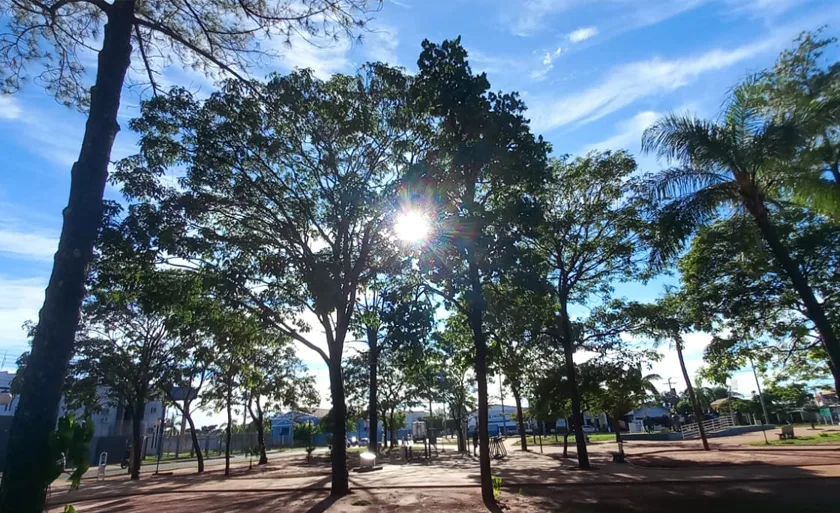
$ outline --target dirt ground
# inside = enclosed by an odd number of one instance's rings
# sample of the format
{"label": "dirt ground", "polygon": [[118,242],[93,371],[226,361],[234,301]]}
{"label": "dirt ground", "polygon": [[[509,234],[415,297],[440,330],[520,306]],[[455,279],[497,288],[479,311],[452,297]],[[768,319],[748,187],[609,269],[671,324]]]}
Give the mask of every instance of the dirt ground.
{"label": "dirt ground", "polygon": [[[594,471],[577,471],[572,447],[569,458],[562,458],[562,447],[544,445],[541,453],[538,444],[527,453],[509,445],[508,458],[493,462],[493,475],[502,478],[501,508],[505,511],[568,511],[583,512],[612,511],[641,512],[675,508],[682,513],[720,508],[747,511],[834,511],[837,507],[837,487],[840,483],[840,446],[795,447],[757,447],[745,445],[755,440],[755,434],[713,440],[713,451],[701,451],[699,441],[669,442],[632,442],[625,445],[629,464],[613,464],[610,452],[616,449],[614,442],[592,443],[589,448]],[[417,457],[409,462],[396,452],[381,460],[382,471],[349,475],[354,494],[333,502],[329,497],[329,463],[324,455],[308,463],[302,458],[278,458],[265,467],[238,466],[229,478],[216,469],[198,476],[190,468],[131,482],[123,476],[105,478],[104,482],[85,479],[81,490],[69,493],[60,483],[53,488],[50,513],[60,513],[64,503],[72,503],[79,513],[201,512],[214,513],[246,511],[296,513],[329,512],[444,511],[488,511],[481,503],[478,488],[479,476],[477,458],[448,450],[435,455],[430,461]],[[350,467],[357,466],[357,454],[348,461]]]}
{"label": "dirt ground", "polygon": [[[499,510],[507,512],[535,512],[548,511],[586,513],[605,512],[648,512],[677,511],[684,513],[718,511],[758,511],[775,513],[836,511],[838,480],[808,480],[781,486],[775,483],[696,485],[647,485],[643,484],[565,488],[561,487],[530,487],[514,491],[503,490],[499,500]],[[335,502],[325,492],[307,493],[177,494],[116,499],[75,505],[78,513],[143,513],[147,512],[170,513],[192,512],[213,513],[241,512],[258,513],[280,512],[287,513],[315,513],[327,511],[338,513],[417,512],[456,511],[460,513],[486,512],[477,489],[446,489],[358,491]],[[52,513],[61,511],[53,508]]]}

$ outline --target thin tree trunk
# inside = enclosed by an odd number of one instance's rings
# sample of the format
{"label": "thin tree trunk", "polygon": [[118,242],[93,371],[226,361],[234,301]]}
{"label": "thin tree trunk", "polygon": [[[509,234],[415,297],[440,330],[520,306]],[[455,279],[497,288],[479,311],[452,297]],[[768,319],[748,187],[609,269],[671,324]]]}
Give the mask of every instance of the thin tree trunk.
{"label": "thin tree trunk", "polygon": [[204,470],[204,460],[194,422],[189,413],[189,409],[185,409],[183,413],[190,427],[193,448],[197,461],[198,469],[198,473],[202,473]]}
{"label": "thin tree trunk", "polygon": [[391,430],[391,447],[393,447],[396,439],[396,430],[397,432],[395,421],[395,412],[393,408],[392,408],[389,415],[389,426]]}
{"label": "thin tree trunk", "polygon": [[624,453],[622,440],[618,414],[614,413],[613,416],[613,421],[615,433],[615,438],[618,448],[619,454],[623,457]]}
{"label": "thin tree trunk", "polygon": [[75,333],[78,325],[80,308],[85,292],[84,284],[96,236],[102,220],[102,201],[112,146],[119,127],[117,120],[121,91],[131,56],[131,41],[135,1],[127,0],[110,6],[104,32],[103,46],[99,53],[96,80],[91,92],[89,113],[79,157],[71,171],[71,185],[68,204],[63,213],[64,221],[44,302],[32,343],[32,348],[25,372],[22,391],[10,432],[5,468],[0,489],[0,511],[20,513],[40,513],[44,508],[48,483],[43,479],[49,460],[47,441],[56,424],[58,408],[68,364],[73,353]]}
{"label": "thin tree trunk", "polygon": [[480,480],[483,503],[488,506],[495,505],[495,498],[493,493],[489,447],[488,414],[489,409],[486,360],[487,354],[486,336],[483,330],[483,315],[481,287],[476,274],[473,270],[473,280],[470,305],[470,320],[476,353],[475,368],[478,392],[477,426],[479,437],[479,452]]}
{"label": "thin tree trunk", "polygon": [[521,402],[521,396],[517,387],[511,386],[511,389],[515,400],[515,404],[517,413],[518,422],[518,426],[520,434],[520,440],[521,450],[527,451],[527,438],[525,430]]}
{"label": "thin tree trunk", "polygon": [[703,415],[686,368],[682,350],[682,339],[678,336],[675,340],[675,344],[681,369],[686,385],[688,394],[696,417],[698,422],[698,426],[704,450],[709,451],[710,449],[703,424]]}
{"label": "thin tree trunk", "polygon": [[374,453],[378,453],[378,412],[377,397],[378,375],[378,357],[379,353],[378,342],[378,331],[368,328],[367,333],[369,348],[369,416],[368,439],[368,450]]}
{"label": "thin tree trunk", "polygon": [[567,428],[564,434],[563,441],[564,445],[563,446],[563,458],[568,458],[568,438],[571,432],[569,422],[567,418]]}
{"label": "thin tree trunk", "polygon": [[780,239],[775,226],[770,219],[760,194],[753,190],[748,190],[743,193],[745,205],[753,216],[763,236],[775,258],[791,281],[805,308],[807,317],[813,322],[833,364],[840,367],[840,342],[834,329],[826,315],[822,304],[817,300],[813,290],[797,263],[793,261],[788,250]]}
{"label": "thin tree trunk", "polygon": [[561,301],[561,313],[559,321],[563,345],[567,378],[569,385],[570,398],[579,468],[587,471],[590,467],[585,437],[583,430],[583,416],[581,408],[581,401],[576,378],[575,365],[573,359],[574,349],[573,344],[574,344],[571,326],[565,301]]}
{"label": "thin tree trunk", "polygon": [[340,351],[338,355],[333,355],[330,362],[330,384],[333,407],[333,443],[331,467],[331,495],[337,497],[346,496],[349,492],[349,480],[346,457],[346,422],[347,412],[341,364],[341,356]]}
{"label": "thin tree trunk", "polygon": [[142,455],[142,441],[141,422],[143,418],[143,414],[145,409],[145,402],[142,400],[137,400],[132,411],[132,442],[130,464],[130,480],[139,480]]}
{"label": "thin tree trunk", "polygon": [[257,436],[260,455],[258,465],[266,465],[268,462],[266,450],[264,416],[263,411],[258,400],[256,404],[257,414],[256,418],[254,420],[257,425]]}
{"label": "thin tree trunk", "polygon": [[225,451],[225,467],[224,476],[230,476],[230,450],[231,440],[232,424],[233,420],[232,415],[232,385],[229,381],[227,385],[227,397],[226,403],[227,419]]}

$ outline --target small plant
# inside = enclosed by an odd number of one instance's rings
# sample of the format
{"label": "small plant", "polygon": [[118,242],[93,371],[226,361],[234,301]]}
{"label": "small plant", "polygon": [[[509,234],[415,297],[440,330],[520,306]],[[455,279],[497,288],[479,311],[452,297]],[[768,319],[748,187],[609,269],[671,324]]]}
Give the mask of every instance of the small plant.
{"label": "small plant", "polygon": [[492,477],[493,490],[493,494],[495,499],[498,499],[501,494],[502,478],[500,477]]}
{"label": "small plant", "polygon": [[354,506],[368,506],[372,504],[369,500],[362,499],[360,500],[355,501],[351,504]]}

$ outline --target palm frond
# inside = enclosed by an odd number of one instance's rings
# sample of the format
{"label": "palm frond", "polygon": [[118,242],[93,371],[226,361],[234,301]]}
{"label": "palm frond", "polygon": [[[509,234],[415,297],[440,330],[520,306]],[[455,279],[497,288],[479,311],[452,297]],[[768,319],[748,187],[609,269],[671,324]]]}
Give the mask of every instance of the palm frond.
{"label": "palm frond", "polygon": [[716,169],[733,167],[733,148],[726,128],[710,121],[683,114],[668,113],[644,131],[642,142],[642,151],[646,153],[655,153],[658,158],[663,158],[670,162],[679,162],[688,167]]}
{"label": "palm frond", "polygon": [[701,189],[730,180],[726,175],[692,167],[674,167],[649,175],[644,184],[645,189],[649,197],[653,201],[676,199],[693,193]]}
{"label": "palm frond", "polygon": [[656,242],[656,250],[653,256],[654,263],[661,265],[675,256],[682,248],[686,240],[701,226],[719,216],[721,208],[727,205],[736,204],[739,200],[737,185],[732,180],[709,185],[692,193],[671,201],[658,211],[657,219],[659,238]]}
{"label": "palm frond", "polygon": [[791,194],[793,201],[797,204],[840,222],[840,184],[825,178],[819,172],[811,174],[800,174],[785,182],[784,186]]}

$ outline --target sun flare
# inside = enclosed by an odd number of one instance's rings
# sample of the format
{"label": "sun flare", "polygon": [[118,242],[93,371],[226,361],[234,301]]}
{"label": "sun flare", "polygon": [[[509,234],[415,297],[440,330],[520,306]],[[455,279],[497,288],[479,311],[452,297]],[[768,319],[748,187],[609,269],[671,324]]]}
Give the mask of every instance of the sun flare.
{"label": "sun flare", "polygon": [[408,211],[400,214],[397,218],[394,227],[395,233],[398,238],[404,242],[415,243],[424,240],[428,233],[430,228],[428,219],[421,213],[414,211]]}

